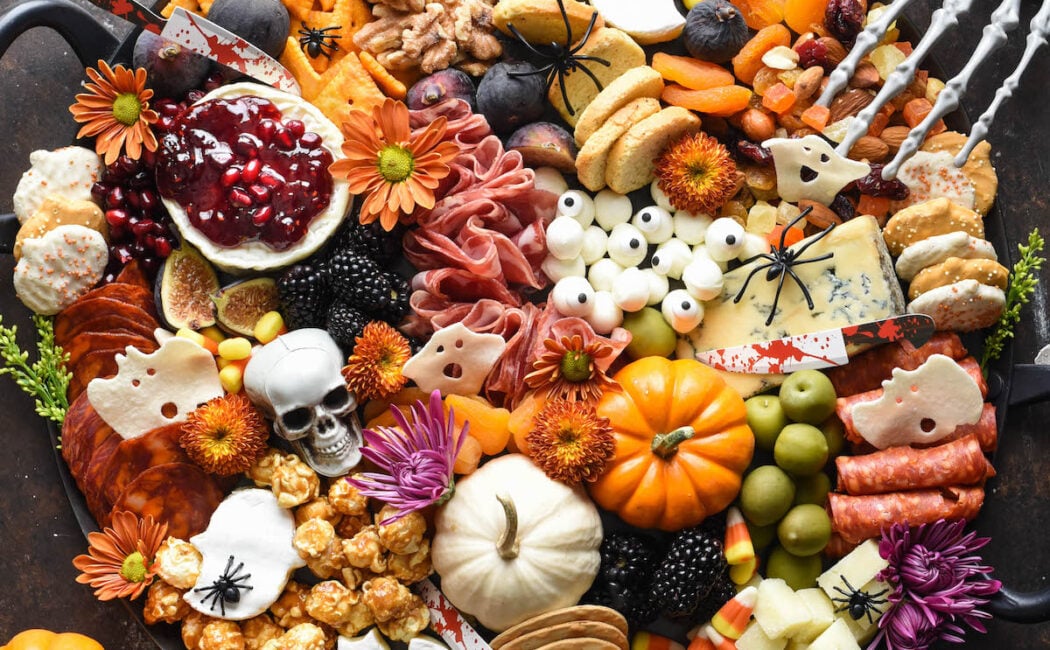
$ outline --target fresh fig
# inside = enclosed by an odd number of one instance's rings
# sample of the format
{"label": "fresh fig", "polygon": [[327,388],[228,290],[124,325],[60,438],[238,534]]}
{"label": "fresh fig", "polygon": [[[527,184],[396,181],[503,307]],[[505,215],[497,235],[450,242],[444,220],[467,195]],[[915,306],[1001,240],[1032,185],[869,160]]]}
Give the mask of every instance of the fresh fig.
{"label": "fresh fig", "polygon": [[515,62],[501,62],[494,65],[487,71],[478,86],[477,99],[477,111],[484,115],[493,131],[500,134],[510,132],[520,126],[538,120],[543,114],[546,108],[546,88],[544,75],[538,72],[535,66],[528,62],[519,61]]}
{"label": "fresh fig", "polygon": [[290,29],[290,17],[288,11],[280,0],[215,0],[208,12],[208,19],[234,33],[255,45],[274,58],[279,58],[285,46]]}
{"label": "fresh fig", "polygon": [[216,309],[216,319],[219,326],[232,333],[244,336],[253,336],[255,325],[264,314],[279,309],[279,304],[276,283],[271,277],[260,277],[237,282],[222,288],[213,298]]}
{"label": "fresh fig", "polygon": [[476,90],[472,78],[462,71],[454,68],[448,68],[422,78],[418,81],[408,90],[406,101],[409,108],[415,110],[423,109],[450,98],[457,98],[467,101],[473,111],[476,106]]}
{"label": "fresh fig", "polygon": [[133,52],[133,67],[147,70],[149,88],[153,89],[157,97],[179,99],[188,91],[201,85],[211,68],[211,60],[145,29],[137,38]]}
{"label": "fresh fig", "polygon": [[211,296],[220,290],[220,285],[214,268],[200,253],[184,243],[180,248],[173,250],[163,264],[156,287],[156,301],[160,315],[165,326],[173,330],[187,328],[196,330],[216,324],[215,306]]}
{"label": "fresh fig", "polygon": [[517,129],[508,139],[506,143],[507,149],[520,151],[525,166],[532,168],[543,167],[553,167],[564,173],[576,174],[575,160],[577,151],[573,135],[564,128],[551,122],[533,122]]}
{"label": "fresh fig", "polygon": [[726,63],[735,56],[750,38],[749,30],[739,9],[728,0],[704,0],[689,10],[682,36],[686,48],[694,58],[717,63]]}

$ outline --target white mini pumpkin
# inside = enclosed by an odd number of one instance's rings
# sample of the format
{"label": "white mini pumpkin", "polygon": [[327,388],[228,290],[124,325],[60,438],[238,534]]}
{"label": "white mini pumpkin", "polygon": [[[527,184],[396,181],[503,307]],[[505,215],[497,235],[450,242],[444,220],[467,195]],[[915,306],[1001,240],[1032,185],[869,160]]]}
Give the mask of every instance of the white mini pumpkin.
{"label": "white mini pumpkin", "polygon": [[600,564],[599,546],[602,539],[602,526],[597,509],[581,487],[574,487],[552,480],[525,455],[511,454],[491,460],[457,484],[454,496],[438,511],[431,550],[434,569],[441,578],[441,590],[458,609],[474,615],[484,626],[497,632],[542,613],[576,604],[595,578]]}

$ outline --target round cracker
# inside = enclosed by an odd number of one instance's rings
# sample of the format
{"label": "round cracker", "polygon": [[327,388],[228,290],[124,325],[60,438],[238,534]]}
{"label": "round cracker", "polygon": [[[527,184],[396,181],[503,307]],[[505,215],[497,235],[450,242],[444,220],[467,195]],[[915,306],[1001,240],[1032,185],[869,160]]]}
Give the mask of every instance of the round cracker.
{"label": "round cracker", "polygon": [[523,635],[551,626],[563,623],[584,620],[595,621],[608,624],[614,627],[626,636],[628,632],[627,623],[623,615],[611,608],[595,605],[578,605],[548,612],[536,616],[509,628],[494,638],[490,644],[493,650],[498,650],[511,641]]}
{"label": "round cracker", "polygon": [[543,646],[541,650],[619,650],[619,646],[614,643],[597,639],[585,638],[587,639],[569,639],[553,642]]}
{"label": "round cracker", "polygon": [[606,183],[612,190],[625,195],[652,183],[655,171],[654,160],[673,142],[682,136],[699,130],[701,123],[700,118],[687,109],[671,106],[637,123],[618,139],[609,152],[606,165]]}
{"label": "round cracker", "polygon": [[575,127],[574,135],[577,145],[582,147],[591,136],[597,131],[619,110],[634,100],[644,97],[659,99],[665,85],[659,72],[649,66],[641,66],[627,71],[605,87],[581,113]]}
{"label": "round cracker", "polygon": [[622,650],[628,650],[627,636],[611,624],[590,620],[577,620],[553,625],[519,636],[503,645],[501,650],[536,650],[553,642],[571,639],[592,639],[610,642]]}
{"label": "round cracker", "polygon": [[656,99],[644,97],[633,100],[612,115],[587,141],[578,153],[576,160],[577,176],[580,183],[590,191],[596,192],[605,187],[605,176],[608,153],[619,138],[638,122],[659,112],[661,104]]}
{"label": "round cracker", "polygon": [[963,231],[956,231],[948,234],[935,235],[914,243],[904,248],[896,262],[895,267],[897,274],[902,280],[910,281],[923,269],[940,263],[952,257],[967,259],[982,259],[997,260],[997,255],[993,245],[986,240],[974,237]]}
{"label": "round cracker", "polygon": [[947,198],[941,197],[910,206],[899,211],[890,218],[883,230],[883,235],[891,255],[900,255],[905,248],[929,237],[959,231],[963,231],[977,238],[984,238],[983,219],[979,214],[955,203]]}
{"label": "round cracker", "polygon": [[1004,292],[997,287],[983,285],[972,278],[933,289],[923,294],[908,304],[906,312],[927,314],[934,319],[937,330],[952,330],[962,332],[972,331],[991,326],[996,322],[1003,311],[1006,301]]}
{"label": "round cracker", "polygon": [[922,294],[938,287],[969,279],[975,280],[985,285],[997,287],[1005,291],[1008,282],[1009,270],[995,260],[981,259],[968,259],[952,257],[943,262],[924,269],[917,274],[909,286],[909,299],[913,300]]}
{"label": "round cracker", "polygon": [[93,201],[78,199],[70,199],[61,195],[53,194],[45,198],[37,211],[23,223],[17,233],[13,253],[16,260],[21,259],[21,250],[25,240],[41,237],[52,230],[62,225],[80,225],[99,232],[105,240],[109,240],[108,224],[101,209]]}
{"label": "round cracker", "polygon": [[[997,175],[990,159],[991,144],[983,140],[971,152],[961,170],[973,185],[975,197],[975,210],[981,215],[987,214],[993,204],[997,191],[998,184]],[[920,150],[933,153],[945,151],[954,156],[958,154],[968,139],[967,135],[952,131],[946,131],[939,134],[927,137]]]}

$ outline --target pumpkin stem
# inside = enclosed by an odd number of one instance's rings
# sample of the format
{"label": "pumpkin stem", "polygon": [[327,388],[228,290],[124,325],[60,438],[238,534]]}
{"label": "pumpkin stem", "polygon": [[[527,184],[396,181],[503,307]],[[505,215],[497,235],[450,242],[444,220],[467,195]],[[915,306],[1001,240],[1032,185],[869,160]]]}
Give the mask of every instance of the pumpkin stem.
{"label": "pumpkin stem", "polygon": [[668,458],[675,454],[680,443],[693,437],[695,430],[690,426],[686,425],[673,430],[667,433],[658,434],[654,436],[651,446],[651,451],[656,455],[664,459]]}
{"label": "pumpkin stem", "polygon": [[507,560],[513,559],[517,557],[519,552],[519,546],[517,537],[518,519],[516,509],[514,504],[510,497],[506,495],[499,494],[495,496],[503,508],[506,520],[506,527],[497,542],[497,550],[501,558]]}

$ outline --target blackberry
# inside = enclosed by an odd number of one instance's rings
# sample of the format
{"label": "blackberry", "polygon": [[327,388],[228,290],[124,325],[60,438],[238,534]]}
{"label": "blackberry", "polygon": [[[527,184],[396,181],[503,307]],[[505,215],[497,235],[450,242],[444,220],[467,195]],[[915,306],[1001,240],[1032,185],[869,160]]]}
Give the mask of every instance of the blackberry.
{"label": "blackberry", "polygon": [[692,616],[726,568],[721,532],[716,534],[711,530],[713,526],[700,525],[676,533],[671,540],[667,554],[654,572],[649,595],[663,614],[672,617],[683,617]]}
{"label": "blackberry", "polygon": [[385,231],[378,221],[368,224],[360,224],[356,218],[352,217],[346,220],[333,238],[328,250],[329,258],[342,251],[350,250],[379,262],[386,266],[390,266],[389,262],[399,259],[401,251],[401,237],[402,231],[399,227],[389,232]]}
{"label": "blackberry", "polygon": [[396,327],[408,313],[410,306],[411,289],[407,280],[396,272],[386,272],[385,277],[390,287],[390,292],[381,300],[381,304],[373,312],[374,317],[387,322]]}
{"label": "blackberry", "polygon": [[351,249],[343,249],[335,253],[328,261],[326,266],[332,285],[332,289],[336,299],[352,305],[361,311],[371,313],[382,308],[390,303],[393,290],[386,272],[373,260]]}
{"label": "blackberry", "polygon": [[356,338],[362,335],[365,327],[371,319],[350,304],[338,300],[327,310],[327,320],[325,328],[332,337],[346,353],[350,354],[356,342]]}
{"label": "blackberry", "polygon": [[605,536],[600,547],[601,563],[598,574],[590,588],[584,595],[581,602],[611,607],[622,613],[632,628],[647,624],[656,618],[658,611],[648,595],[646,587],[659,554],[647,536],[624,532],[614,532]]}
{"label": "blackberry", "polygon": [[327,275],[321,270],[309,264],[297,264],[288,268],[277,281],[278,296],[285,322],[289,329],[296,329],[308,327],[325,328],[327,319],[328,309],[332,301],[332,296]]}
{"label": "blackberry", "polygon": [[701,622],[709,620],[722,606],[736,595],[737,588],[730,578],[727,566],[717,578],[707,595],[702,598],[692,616],[692,621]]}

